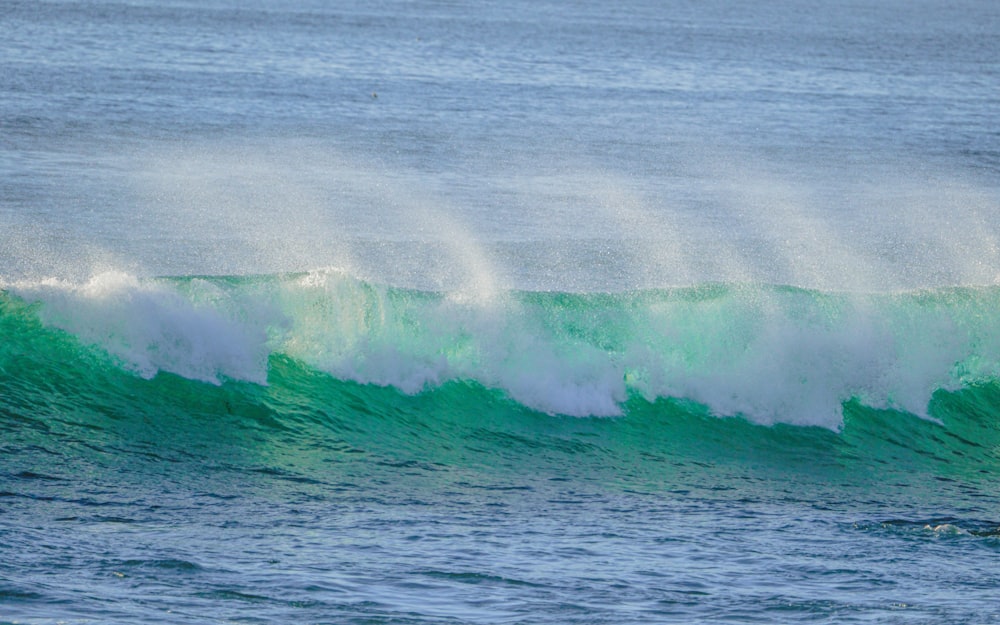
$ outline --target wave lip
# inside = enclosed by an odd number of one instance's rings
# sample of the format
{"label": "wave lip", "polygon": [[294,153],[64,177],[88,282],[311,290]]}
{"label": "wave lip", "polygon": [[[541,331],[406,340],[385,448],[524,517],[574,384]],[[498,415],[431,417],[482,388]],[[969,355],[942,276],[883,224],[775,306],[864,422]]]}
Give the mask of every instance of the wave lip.
{"label": "wave lip", "polygon": [[34,305],[38,319],[108,353],[123,367],[147,379],[162,371],[215,384],[230,380],[267,384],[269,358],[283,354],[343,380],[396,388],[411,395],[454,381],[470,381],[502,392],[532,410],[574,416],[620,416],[629,397],[686,399],[702,404],[716,415],[739,415],[761,423],[779,422],[840,428],[844,403],[855,399],[871,407],[897,409],[925,417],[932,393],[999,377],[1000,331],[991,321],[1000,304],[1000,289],[993,287],[940,289],[889,294],[830,293],[777,286],[707,284],[688,288],[609,294],[578,294],[506,291],[487,299],[454,298],[448,293],[405,289],[369,282],[336,270],[248,277],[186,277],[141,279],[121,273],[102,274],[82,283],[50,280],[10,285],[9,292]]}
{"label": "wave lip", "polygon": [[223,282],[194,278],[177,281],[163,280],[141,280],[124,273],[110,272],[97,275],[83,284],[53,279],[13,285],[10,290],[25,300],[41,303],[38,314],[43,323],[72,333],[84,344],[100,346],[126,368],[145,378],[151,378],[161,371],[178,374],[186,378],[218,384],[225,378],[266,384],[266,366],[271,328],[280,328],[282,320],[278,312],[259,299],[248,301],[239,289],[226,289]]}

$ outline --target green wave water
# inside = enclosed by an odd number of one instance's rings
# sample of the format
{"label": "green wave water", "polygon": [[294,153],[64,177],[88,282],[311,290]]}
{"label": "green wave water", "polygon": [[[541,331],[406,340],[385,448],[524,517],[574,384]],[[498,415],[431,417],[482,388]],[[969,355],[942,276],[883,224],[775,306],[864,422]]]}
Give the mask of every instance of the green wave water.
{"label": "green wave water", "polygon": [[[790,620],[963,622],[989,611],[996,575],[972,564],[995,554],[1000,525],[993,485],[1000,472],[1000,383],[993,373],[995,289],[970,288],[884,295],[850,295],[774,287],[710,285],[689,289],[612,294],[510,293],[487,299],[393,288],[325,270],[296,275],[143,279],[111,274],[84,284],[53,282],[10,285],[0,297],[0,616],[10,622],[198,622],[252,618],[264,622],[632,622]],[[980,572],[976,580],[955,577],[955,565]]]}
{"label": "green wave water", "polygon": [[631,470],[681,456],[736,461],[763,457],[765,465],[810,464],[837,470],[881,463],[971,474],[996,468],[999,331],[993,321],[1000,289],[969,288],[883,295],[832,294],[786,288],[712,285],[689,289],[613,294],[509,293],[502,299],[479,300],[379,286],[333,271],[304,274],[242,278],[175,278],[144,280],[112,274],[85,284],[44,283],[14,286],[2,298],[0,330],[5,338],[0,355],[5,413],[42,425],[67,413],[96,418],[140,414],[166,429],[180,428],[192,418],[232,420],[237,414],[280,438],[289,429],[304,437],[343,433],[350,447],[377,445],[386,455],[412,457],[419,449],[425,462],[451,462],[455,453],[474,463],[471,440],[484,435],[483,458],[503,450],[524,462],[573,467],[575,454],[609,454]]}

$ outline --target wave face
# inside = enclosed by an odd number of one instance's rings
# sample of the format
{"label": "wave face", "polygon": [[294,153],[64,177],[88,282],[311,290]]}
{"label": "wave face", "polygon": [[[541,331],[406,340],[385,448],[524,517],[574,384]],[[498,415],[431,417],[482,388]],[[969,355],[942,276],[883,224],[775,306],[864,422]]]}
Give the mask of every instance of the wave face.
{"label": "wave face", "polygon": [[286,360],[335,380],[396,389],[407,395],[438,392],[456,383],[492,391],[530,411],[569,416],[621,416],[663,400],[685,401],[715,416],[741,416],[753,422],[842,427],[846,405],[904,412],[934,420],[934,393],[994,385],[1000,372],[1000,332],[991,313],[1000,307],[1000,288],[954,288],[892,294],[829,293],[782,287],[710,284],[689,288],[608,294],[505,292],[483,296],[419,291],[374,284],[333,269],[297,274],[248,277],[188,277],[141,279],[118,273],[101,274],[82,284],[53,280],[10,285],[2,307],[3,324],[31,323],[30,330],[7,331],[6,357],[35,350],[35,344],[55,342],[71,350],[61,365],[75,368],[82,353],[150,380],[162,372],[216,385],[230,381],[274,385],[274,362]]}
{"label": "wave face", "polygon": [[[83,283],[51,281],[10,285],[0,296],[0,503],[13,530],[0,550],[11,574],[0,585],[12,621],[59,613],[118,622],[190,622],[251,609],[261,622],[410,620],[594,622],[593,606],[633,603],[664,619],[745,622],[743,593],[757,592],[759,576],[786,577],[793,599],[761,599],[761,614],[863,621],[934,584],[960,599],[910,610],[918,623],[946,608],[946,622],[966,622],[992,605],[995,574],[976,584],[955,582],[946,563],[987,558],[997,547],[995,479],[1000,473],[1000,383],[995,370],[997,289],[964,288],[883,295],[850,295],[777,287],[719,285],[614,294],[503,292],[485,298],[394,288],[330,270],[290,275],[140,279],[111,273]],[[817,601],[793,590],[813,574],[835,589]],[[729,582],[718,571],[734,571],[737,598],[704,600],[708,590]],[[873,594],[872,604],[855,605],[842,595],[857,586]],[[49,584],[24,583],[43,556]],[[137,599],[127,606],[105,600],[123,588]],[[632,622],[611,606],[603,622]]]}

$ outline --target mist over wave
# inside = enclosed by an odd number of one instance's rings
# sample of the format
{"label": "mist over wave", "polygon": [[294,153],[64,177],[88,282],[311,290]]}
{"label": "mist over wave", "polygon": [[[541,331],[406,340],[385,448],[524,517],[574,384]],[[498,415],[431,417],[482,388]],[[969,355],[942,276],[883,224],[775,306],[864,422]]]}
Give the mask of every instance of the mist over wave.
{"label": "mist over wave", "polygon": [[741,415],[761,423],[785,422],[839,428],[848,400],[925,416],[932,393],[996,377],[1000,333],[989,323],[999,277],[995,189],[973,176],[928,171],[919,179],[901,163],[865,170],[819,157],[794,169],[744,152],[695,149],[671,157],[671,180],[619,174],[580,157],[531,167],[511,162],[471,164],[471,180],[432,177],[373,158],[352,156],[314,141],[287,140],[144,145],[122,155],[98,155],[115,175],[104,179],[126,199],[85,229],[68,220],[61,227],[9,216],[0,244],[9,254],[0,268],[0,285],[26,301],[39,302],[40,319],[104,350],[143,378],[163,371],[216,384],[228,379],[267,384],[269,357],[284,354],[343,380],[394,387],[412,395],[454,381],[473,381],[541,412],[579,416],[619,416],[628,398],[678,398],[704,405],[715,415]]}
{"label": "mist over wave", "polygon": [[[541,163],[482,158],[452,171],[426,172],[369,152],[349,152],[317,140],[273,138],[262,139],[137,143],[117,152],[95,152],[92,184],[108,197],[97,209],[76,198],[57,222],[13,212],[0,215],[0,279],[66,277],[79,282],[109,270],[139,275],[240,275],[302,271],[334,265],[370,281],[425,290],[460,290],[480,297],[498,289],[605,292],[698,285],[706,282],[783,284],[821,290],[878,291],[995,284],[1000,280],[999,189],[988,177],[960,169],[950,170],[888,155],[877,163],[837,161],[835,155],[816,154],[793,164],[734,146],[682,145],[664,155],[655,172],[637,172],[588,154],[567,154],[561,159]],[[92,188],[73,189],[80,195],[95,194]]]}

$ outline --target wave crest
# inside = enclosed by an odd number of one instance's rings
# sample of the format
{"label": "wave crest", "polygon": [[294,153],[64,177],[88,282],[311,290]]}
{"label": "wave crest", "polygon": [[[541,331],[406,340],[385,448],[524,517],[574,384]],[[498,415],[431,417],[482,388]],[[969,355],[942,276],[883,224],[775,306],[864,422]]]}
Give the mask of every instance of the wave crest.
{"label": "wave crest", "polygon": [[163,371],[217,384],[227,379],[266,384],[270,356],[286,355],[340,379],[397,388],[410,395],[459,379],[502,391],[531,410],[576,416],[620,416],[629,397],[687,399],[706,405],[715,415],[741,415],[760,423],[780,422],[840,428],[844,403],[855,399],[871,407],[900,409],[926,418],[931,394],[999,376],[1000,331],[991,320],[1000,303],[1000,288],[960,288],[878,295],[827,293],[786,287],[708,284],[690,288],[609,294],[575,294],[508,291],[487,299],[450,297],[448,293],[410,290],[369,282],[331,268],[307,273],[248,277],[187,277],[140,279],[121,273],[101,274],[82,284],[53,280],[9,285],[8,290],[26,302],[36,302],[39,319],[111,354],[123,366],[146,378]]}

